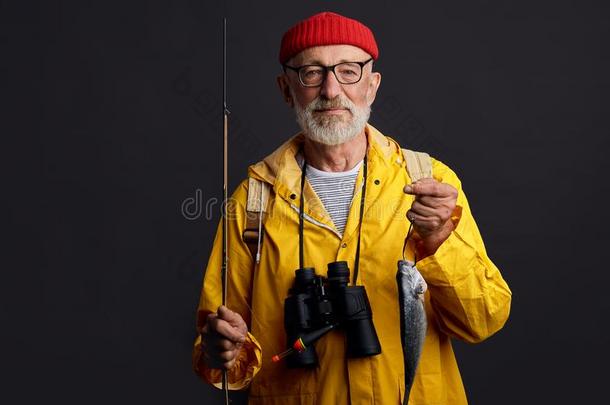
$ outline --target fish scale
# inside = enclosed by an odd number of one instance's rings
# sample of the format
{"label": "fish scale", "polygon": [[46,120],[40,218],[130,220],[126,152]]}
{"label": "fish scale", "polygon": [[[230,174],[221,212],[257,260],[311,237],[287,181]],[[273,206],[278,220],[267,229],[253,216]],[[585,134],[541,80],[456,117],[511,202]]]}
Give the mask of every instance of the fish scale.
{"label": "fish scale", "polygon": [[425,281],[415,266],[410,262],[403,260],[399,260],[397,265],[398,269],[396,276],[398,287],[400,318],[401,341],[403,352],[405,375],[405,393],[403,404],[407,404],[422,350],[426,334],[427,326],[423,295],[427,288]]}

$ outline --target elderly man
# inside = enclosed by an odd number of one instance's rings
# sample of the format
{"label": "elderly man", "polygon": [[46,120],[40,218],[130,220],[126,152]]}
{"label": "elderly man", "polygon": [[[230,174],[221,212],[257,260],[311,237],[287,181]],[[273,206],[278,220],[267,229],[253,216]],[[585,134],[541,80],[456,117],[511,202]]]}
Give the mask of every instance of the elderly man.
{"label": "elderly man", "polygon": [[[396,280],[396,263],[404,254],[409,259],[418,258],[417,266],[428,285],[424,303],[428,321],[426,337],[410,396],[410,404],[466,404],[466,397],[451,344],[451,338],[477,343],[501,329],[509,314],[511,293],[496,266],[489,259],[456,174],[444,164],[432,158],[433,177],[413,182],[398,144],[368,124],[370,110],[382,78],[372,67],[379,54],[373,33],[360,22],[326,11],[302,21],[283,34],[279,60],[285,71],[277,78],[283,99],[293,108],[302,131],[260,162],[250,167],[247,179],[234,191],[228,227],[229,264],[227,306],[221,306],[221,237],[216,238],[205,275],[197,319],[198,335],[193,352],[193,369],[207,381],[219,387],[223,369],[227,370],[230,389],[249,389],[250,404],[396,404],[402,402],[405,386]],[[346,356],[346,341],[352,338],[340,327],[321,337],[314,345],[317,358],[315,367],[289,367],[286,361],[271,362],[272,356],[284,350],[289,343],[285,330],[284,300],[292,293],[296,268],[311,267],[324,276],[328,263],[345,260],[352,270],[350,282],[365,287],[382,353],[363,357]],[[248,221],[247,206],[252,187],[259,184],[268,192],[261,200],[265,213],[261,238],[254,256],[242,237]],[[402,245],[411,222],[415,232],[406,247]]]}

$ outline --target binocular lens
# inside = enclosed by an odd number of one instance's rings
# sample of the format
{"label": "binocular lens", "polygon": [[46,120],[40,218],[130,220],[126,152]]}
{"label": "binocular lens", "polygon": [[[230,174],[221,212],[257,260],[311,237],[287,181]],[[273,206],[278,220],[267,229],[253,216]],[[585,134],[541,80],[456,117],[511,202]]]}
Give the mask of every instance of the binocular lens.
{"label": "binocular lens", "polygon": [[300,286],[305,286],[311,284],[315,278],[315,269],[310,267],[311,268],[303,268],[295,270],[295,285]]}
{"label": "binocular lens", "polygon": [[330,283],[339,283],[341,284],[349,282],[350,271],[346,261],[339,261],[333,262],[328,264],[328,270],[327,275]]}

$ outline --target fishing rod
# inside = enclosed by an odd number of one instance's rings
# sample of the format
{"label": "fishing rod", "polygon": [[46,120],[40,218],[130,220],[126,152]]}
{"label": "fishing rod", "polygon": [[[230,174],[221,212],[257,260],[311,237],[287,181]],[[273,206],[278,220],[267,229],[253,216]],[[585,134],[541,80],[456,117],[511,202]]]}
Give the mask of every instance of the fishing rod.
{"label": "fishing rod", "polygon": [[[228,223],[227,219],[228,189],[228,119],[229,111],[227,107],[227,91],[226,56],[226,42],[227,20],[223,17],[223,195],[221,215],[222,215],[222,266],[221,270],[222,284],[222,305],[226,307],[227,293],[227,274],[229,261],[228,254]],[[225,405],[229,405],[228,382],[227,370],[225,369],[222,376],[222,387],[225,397]]]}

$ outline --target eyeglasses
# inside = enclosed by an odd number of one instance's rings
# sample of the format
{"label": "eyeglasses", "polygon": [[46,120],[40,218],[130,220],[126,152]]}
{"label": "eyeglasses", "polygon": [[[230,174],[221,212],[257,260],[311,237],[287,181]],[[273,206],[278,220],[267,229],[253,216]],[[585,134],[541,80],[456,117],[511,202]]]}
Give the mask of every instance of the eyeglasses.
{"label": "eyeglasses", "polygon": [[371,58],[363,62],[344,62],[329,66],[314,64],[295,67],[283,65],[284,72],[288,69],[292,70],[298,73],[300,83],[305,87],[318,87],[324,82],[328,71],[332,71],[338,82],[342,84],[355,84],[361,80],[364,66],[374,59]]}

